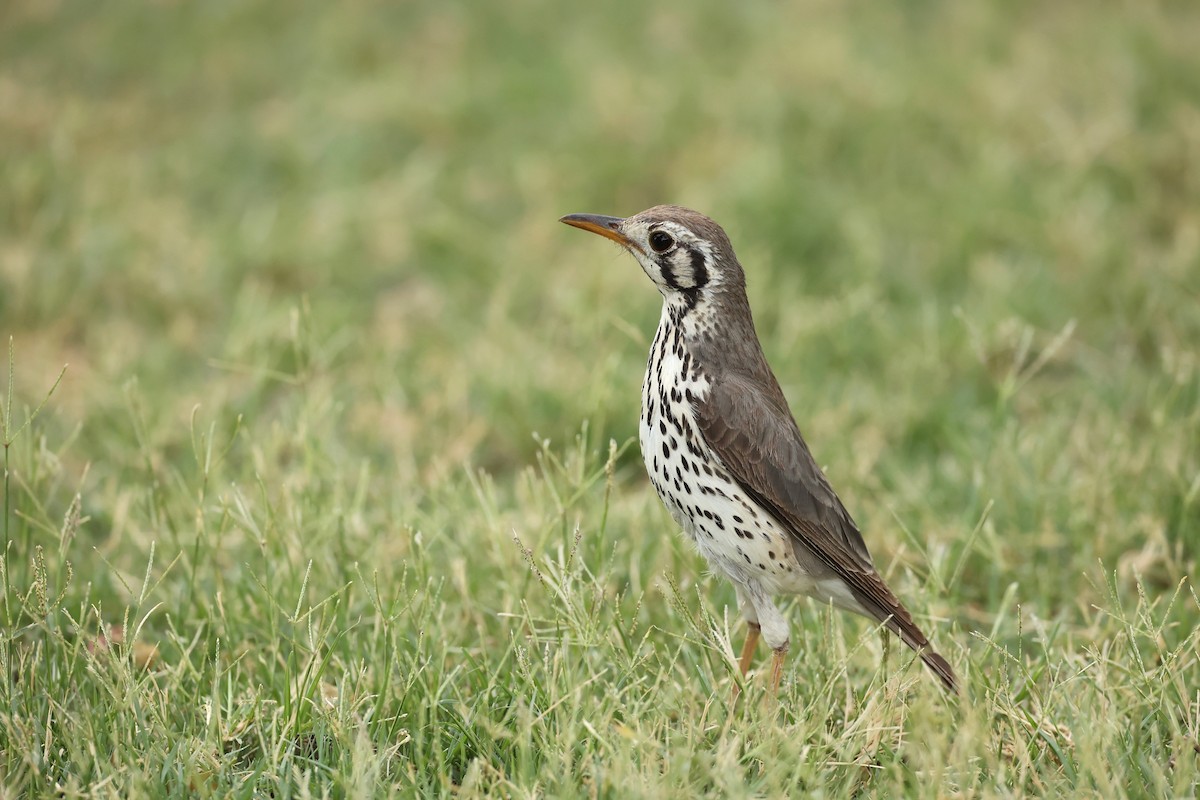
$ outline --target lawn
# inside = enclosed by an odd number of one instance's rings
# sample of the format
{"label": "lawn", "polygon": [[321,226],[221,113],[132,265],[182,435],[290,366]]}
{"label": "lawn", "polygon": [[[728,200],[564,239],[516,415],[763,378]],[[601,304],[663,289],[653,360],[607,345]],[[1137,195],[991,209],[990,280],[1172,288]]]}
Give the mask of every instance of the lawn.
{"label": "lawn", "polygon": [[[1024,797],[1028,796],[1195,797],[1200,785],[1200,363],[1200,5],[1190,2],[791,3],[314,2],[8,0],[0,14],[0,377],[4,552],[0,580],[0,797]],[[729,703],[743,631],[732,592],[683,541],[646,480],[636,442],[639,388],[660,299],[630,256],[555,221],[566,212],[626,215],[667,201],[697,208],[725,225],[746,268],[760,337],[809,443],[860,526],[882,572],[963,679],[962,697],[947,697],[904,647],[869,624],[804,600],[787,603],[793,650],[778,698],[767,694],[766,647],[739,701]]]}

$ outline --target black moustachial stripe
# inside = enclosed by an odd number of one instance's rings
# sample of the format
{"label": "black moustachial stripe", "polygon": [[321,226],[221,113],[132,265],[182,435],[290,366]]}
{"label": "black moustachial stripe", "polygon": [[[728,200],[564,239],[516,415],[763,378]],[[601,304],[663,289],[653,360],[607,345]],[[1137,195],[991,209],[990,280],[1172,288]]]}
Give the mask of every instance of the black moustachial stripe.
{"label": "black moustachial stripe", "polygon": [[656,257],[664,281],[670,289],[678,291],[682,288],[678,282],[678,279],[674,273],[669,254]]}
{"label": "black moustachial stripe", "polygon": [[698,248],[688,247],[693,273],[693,282],[696,289],[702,288],[708,283],[709,277],[706,262],[703,252]]}
{"label": "black moustachial stripe", "polygon": [[696,306],[700,296],[701,289],[708,283],[709,277],[707,268],[703,253],[697,248],[685,247],[689,255],[692,274],[692,285],[688,287],[681,287],[673,283],[671,287],[678,291],[684,296],[687,310],[692,310]]}

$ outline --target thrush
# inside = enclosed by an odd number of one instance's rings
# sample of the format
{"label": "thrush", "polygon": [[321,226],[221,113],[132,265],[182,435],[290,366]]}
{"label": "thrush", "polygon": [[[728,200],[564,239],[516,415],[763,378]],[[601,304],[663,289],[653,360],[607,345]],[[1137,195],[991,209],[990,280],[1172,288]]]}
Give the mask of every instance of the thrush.
{"label": "thrush", "polygon": [[745,274],[723,229],[709,217],[682,207],[663,204],[626,218],[586,214],[565,215],[560,221],[614,240],[632,254],[663,296],[663,308],[643,381],[639,442],[650,480],[666,508],[711,567],[732,582],[748,632],[738,665],[745,677],[760,635],[773,651],[771,686],[777,692],[789,644],[789,624],[772,599],[779,595],[804,595],[882,623],[913,649],[950,691],[956,691],[956,677],[949,663],[932,649],[927,638],[877,571],[860,531],[811,454],[758,340],[745,288]]}

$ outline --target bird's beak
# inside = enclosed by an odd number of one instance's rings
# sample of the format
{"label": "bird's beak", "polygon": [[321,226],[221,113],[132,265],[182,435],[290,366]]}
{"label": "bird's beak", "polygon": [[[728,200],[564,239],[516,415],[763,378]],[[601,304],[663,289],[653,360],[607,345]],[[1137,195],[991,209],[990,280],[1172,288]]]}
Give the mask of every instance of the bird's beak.
{"label": "bird's beak", "polygon": [[631,249],[640,249],[629,239],[620,232],[620,227],[624,220],[616,217],[590,214],[570,214],[560,218],[560,222],[601,235]]}

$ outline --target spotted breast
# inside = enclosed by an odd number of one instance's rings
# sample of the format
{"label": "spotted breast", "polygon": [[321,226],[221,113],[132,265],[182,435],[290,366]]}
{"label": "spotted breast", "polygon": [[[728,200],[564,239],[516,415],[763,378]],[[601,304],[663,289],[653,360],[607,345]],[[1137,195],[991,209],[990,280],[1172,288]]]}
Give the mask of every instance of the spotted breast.
{"label": "spotted breast", "polygon": [[826,583],[807,573],[798,560],[786,529],[754,502],[731,476],[700,434],[693,405],[703,401],[710,389],[709,379],[690,351],[685,334],[685,316],[701,316],[703,309],[685,309],[666,302],[651,349],[643,384],[639,441],[647,471],[659,497],[688,538],[716,571],[734,581],[740,597],[746,592],[769,595],[783,593],[811,595],[857,612],[858,604],[834,581]]}

